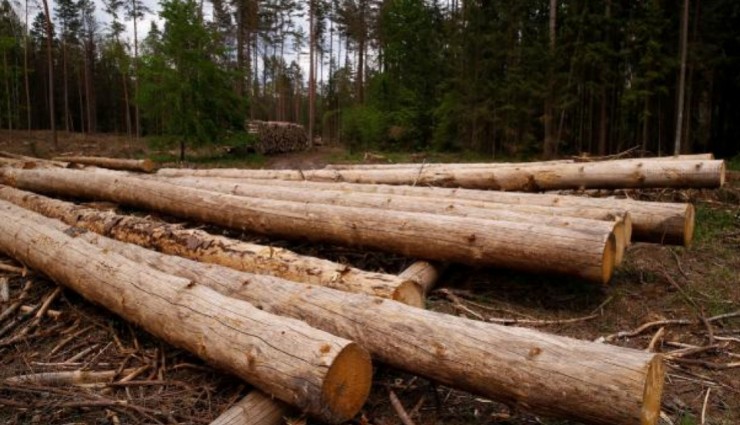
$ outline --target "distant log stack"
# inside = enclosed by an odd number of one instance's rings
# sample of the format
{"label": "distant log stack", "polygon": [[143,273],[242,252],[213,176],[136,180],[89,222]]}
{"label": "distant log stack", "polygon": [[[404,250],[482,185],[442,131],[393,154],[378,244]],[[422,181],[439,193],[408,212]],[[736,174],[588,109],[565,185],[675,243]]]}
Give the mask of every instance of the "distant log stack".
{"label": "distant log stack", "polygon": [[156,167],[153,161],[146,159],[142,159],[138,160],[134,159],[128,159],[101,157],[75,156],[66,156],[64,157],[57,157],[53,159],[56,161],[65,161],[74,164],[88,165],[117,170],[133,171],[138,172],[150,173],[154,171]]}
{"label": "distant log stack", "polygon": [[306,150],[310,145],[307,134],[303,126],[295,123],[274,121],[258,121],[254,120],[247,123],[248,132],[256,136],[257,142],[254,149],[261,154],[268,154],[281,153]]}

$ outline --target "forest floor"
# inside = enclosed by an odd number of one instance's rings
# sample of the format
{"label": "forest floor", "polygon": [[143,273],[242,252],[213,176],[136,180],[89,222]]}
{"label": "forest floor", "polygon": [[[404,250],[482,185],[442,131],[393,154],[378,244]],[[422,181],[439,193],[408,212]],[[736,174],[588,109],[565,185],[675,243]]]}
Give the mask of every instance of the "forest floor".
{"label": "forest floor", "polygon": [[[630,338],[616,338],[610,343],[645,350],[662,327],[664,331],[654,344],[655,351],[667,353],[691,346],[704,347],[669,361],[662,409],[670,423],[678,425],[700,424],[731,425],[740,423],[740,315],[704,323],[702,319],[740,311],[740,180],[717,190],[685,190],[629,191],[628,196],[644,199],[691,202],[697,207],[697,225],[694,244],[689,248],[636,243],[629,248],[626,259],[608,285],[600,286],[567,278],[527,274],[496,269],[453,266],[446,269],[437,290],[431,293],[426,308],[476,319],[535,327],[543,331],[590,340],[640,328],[647,323],[656,322]],[[187,353],[174,348],[65,289],[55,295],[56,285],[32,271],[22,273],[0,272],[0,280],[8,279],[11,304],[29,284],[24,304],[34,308],[53,295],[48,313],[36,321],[32,312],[0,322],[0,406],[0,423],[87,423],[207,423],[250,390],[237,379],[213,369]],[[575,424],[539,417],[463,392],[454,390],[377,364],[372,395],[354,423],[385,425],[401,423],[389,401],[389,391],[393,389],[417,424]],[[368,250],[277,240],[215,228],[208,228],[236,238],[287,247],[299,252],[346,263],[369,270],[399,273],[414,259]],[[8,385],[1,379],[21,374],[66,370],[117,370],[126,368],[133,371],[130,382],[83,387]],[[363,160],[338,148],[325,147],[312,152],[246,159],[223,158],[207,153],[203,157],[215,159],[197,163],[210,165],[315,168],[330,162],[347,162]],[[127,156],[163,155],[150,152],[144,145],[97,137],[62,141],[59,152]],[[53,153],[41,136],[36,145],[0,139],[0,150],[49,156]],[[385,160],[482,160],[474,157],[432,156],[421,158],[403,154]],[[680,320],[686,324],[659,324],[664,320]],[[2,263],[19,266],[11,260],[0,258]],[[730,165],[740,171],[737,162]]]}

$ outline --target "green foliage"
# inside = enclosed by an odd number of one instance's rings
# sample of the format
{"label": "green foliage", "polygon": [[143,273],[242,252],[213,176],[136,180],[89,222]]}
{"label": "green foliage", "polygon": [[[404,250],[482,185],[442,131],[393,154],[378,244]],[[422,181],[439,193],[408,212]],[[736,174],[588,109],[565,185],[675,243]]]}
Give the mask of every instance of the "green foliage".
{"label": "green foliage", "polygon": [[216,35],[204,25],[198,15],[198,4],[193,0],[166,0],[161,3],[160,15],[165,21],[165,27],[160,37],[155,31],[146,40],[147,48],[143,57],[140,73],[141,82],[138,102],[141,106],[143,115],[150,121],[150,125],[160,125],[162,133],[180,137],[182,159],[186,145],[213,143],[223,135],[226,129],[239,127],[243,118],[243,108],[232,89],[232,75],[218,66],[214,58],[221,54],[221,48],[215,41]]}
{"label": "green foliage", "polygon": [[352,152],[368,150],[380,147],[382,143],[386,140],[387,128],[387,122],[383,113],[377,109],[371,106],[356,106],[342,113],[341,130],[342,138]]}
{"label": "green foliage", "polygon": [[730,230],[738,227],[738,215],[740,211],[732,211],[714,208],[700,204],[696,206],[696,215],[695,220],[696,224],[695,233],[695,241],[702,243],[712,243],[715,238]]}

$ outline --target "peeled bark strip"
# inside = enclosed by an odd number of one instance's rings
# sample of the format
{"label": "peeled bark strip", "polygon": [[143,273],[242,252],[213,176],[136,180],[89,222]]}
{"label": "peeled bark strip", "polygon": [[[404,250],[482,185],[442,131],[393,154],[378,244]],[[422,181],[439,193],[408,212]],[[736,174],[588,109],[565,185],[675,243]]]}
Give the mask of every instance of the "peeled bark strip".
{"label": "peeled bark strip", "polygon": [[277,236],[376,248],[419,258],[483,265],[494,265],[536,272],[549,272],[575,276],[604,283],[608,282],[613,272],[616,244],[613,233],[595,234],[551,226],[428,214],[270,200],[241,197],[126,176],[114,176],[107,173],[88,173],[72,170],[26,170],[2,169],[0,174],[5,182],[22,189],[110,201],[149,209],[202,222]]}
{"label": "peeled bark strip", "polygon": [[[442,202],[449,202],[450,199],[504,204],[504,208],[510,205],[518,210],[522,208],[553,207],[557,209],[563,208],[563,215],[578,214],[579,209],[590,218],[613,215],[620,210],[629,212],[632,224],[632,241],[651,242],[689,246],[693,238],[694,222],[695,215],[693,205],[685,203],[648,202],[628,199],[606,198],[595,198],[550,194],[537,194],[430,187],[382,185],[314,182],[298,182],[271,180],[270,186],[285,186],[305,190],[338,190],[423,197],[438,199]],[[264,181],[258,180],[242,180],[248,183],[259,183]]]}
{"label": "peeled bark strip", "polygon": [[723,160],[627,161],[616,160],[586,163],[558,164],[535,166],[516,166],[491,169],[442,167],[424,170],[409,169],[389,170],[294,170],[190,169],[161,169],[157,174],[164,177],[186,176],[297,180],[403,185],[425,185],[479,189],[523,191],[539,191],[564,189],[613,188],[714,188],[723,186],[725,166]]}
{"label": "peeled bark strip", "polygon": [[258,391],[252,391],[210,423],[210,425],[281,425],[285,423],[284,415],[290,409],[286,405],[276,400],[270,398]]}
{"label": "peeled bark strip", "polygon": [[[343,422],[354,416],[364,403],[370,388],[372,370],[368,354],[355,343],[312,328],[300,321],[274,316],[246,302],[227,297],[201,284],[145,267],[122,256],[100,248],[51,227],[38,225],[33,219],[39,215],[0,200],[0,250],[81,294],[89,300],[105,307],[174,345],[192,352],[210,363],[234,373],[262,390],[298,407],[323,420],[333,423]],[[230,282],[239,286],[245,282]]]}
{"label": "peeled bark strip", "polygon": [[631,219],[623,217],[628,213],[616,214],[608,214],[606,221],[598,221],[577,217],[564,217],[559,214],[553,214],[551,209],[544,208],[544,214],[527,211],[514,211],[509,207],[501,208],[501,204],[479,203],[473,206],[472,202],[449,200],[445,202],[428,198],[341,191],[309,191],[287,187],[281,187],[252,184],[231,183],[223,180],[216,181],[209,179],[173,179],[176,184],[191,187],[253,198],[271,199],[296,202],[315,203],[355,207],[437,214],[515,222],[520,223],[529,223],[568,228],[584,232],[595,232],[595,234],[614,233],[616,241],[615,261],[617,265],[622,262],[624,251],[631,237]]}
{"label": "peeled bark strip", "polygon": [[92,233],[84,233],[77,236],[104,249],[121,254],[134,261],[212,288],[228,296],[240,298],[271,313],[301,319],[315,327],[355,341],[367,349],[378,360],[405,371],[427,377],[443,384],[507,403],[534,412],[596,424],[656,424],[659,412],[664,372],[661,356],[657,354],[552,335],[529,329],[497,325],[424,310],[363,295],[304,285],[267,276],[253,275],[217,265],[196,262],[180,257],[164,255],[132,245],[111,240]]}
{"label": "peeled bark strip", "polygon": [[65,161],[69,163],[95,166],[110,169],[132,171],[150,173],[154,171],[156,167],[153,161],[146,159],[139,160],[131,159],[112,158],[104,157],[80,156],[66,156],[54,158],[55,161]]}
{"label": "peeled bark strip", "polygon": [[300,255],[286,249],[249,243],[212,234],[199,230],[185,229],[179,226],[146,218],[116,214],[112,212],[82,207],[72,203],[58,200],[0,185],[0,198],[46,216],[61,220],[70,225],[76,226],[123,241],[158,250],[162,252],[204,262],[213,263],[252,273],[266,274],[299,282],[315,284],[336,289],[388,298],[419,307],[423,305],[422,290],[414,281],[389,274],[369,272],[337,263],[313,257]]}

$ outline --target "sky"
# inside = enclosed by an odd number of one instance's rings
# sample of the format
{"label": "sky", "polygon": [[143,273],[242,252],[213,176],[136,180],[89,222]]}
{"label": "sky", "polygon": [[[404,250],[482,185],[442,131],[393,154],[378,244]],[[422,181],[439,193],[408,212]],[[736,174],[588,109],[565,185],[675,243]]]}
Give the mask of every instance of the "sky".
{"label": "sky", "polygon": [[[152,12],[146,15],[143,19],[138,21],[139,42],[141,42],[148,32],[152,22],[156,22],[162,29],[163,21],[158,15],[159,5],[159,0],[141,0]],[[105,7],[102,0],[94,0],[96,8],[96,14],[99,24],[99,30],[104,33],[108,31],[111,18],[105,11]],[[307,47],[298,58],[298,62],[303,71],[304,79],[308,79],[309,61]],[[40,11],[44,9],[41,0],[28,0],[30,8],[29,11],[29,24],[33,19],[33,17]],[[123,23],[125,27],[125,36],[132,44],[134,36],[133,21],[125,21],[124,19]],[[210,20],[212,16],[212,7],[210,1],[202,0],[203,2],[203,10],[205,19]],[[23,18],[24,8],[24,0],[11,0],[19,15]],[[287,63],[296,60],[297,52],[287,46],[285,55]],[[308,22],[306,17],[296,17],[297,24],[303,28],[305,34],[308,32]],[[328,65],[325,63],[323,67],[323,77],[328,79]],[[56,4],[55,0],[49,0],[49,6],[53,11]],[[338,40],[334,40],[335,44],[334,52],[337,51]],[[316,73],[318,74],[321,69],[320,66]],[[317,79],[322,77],[317,75]]]}

